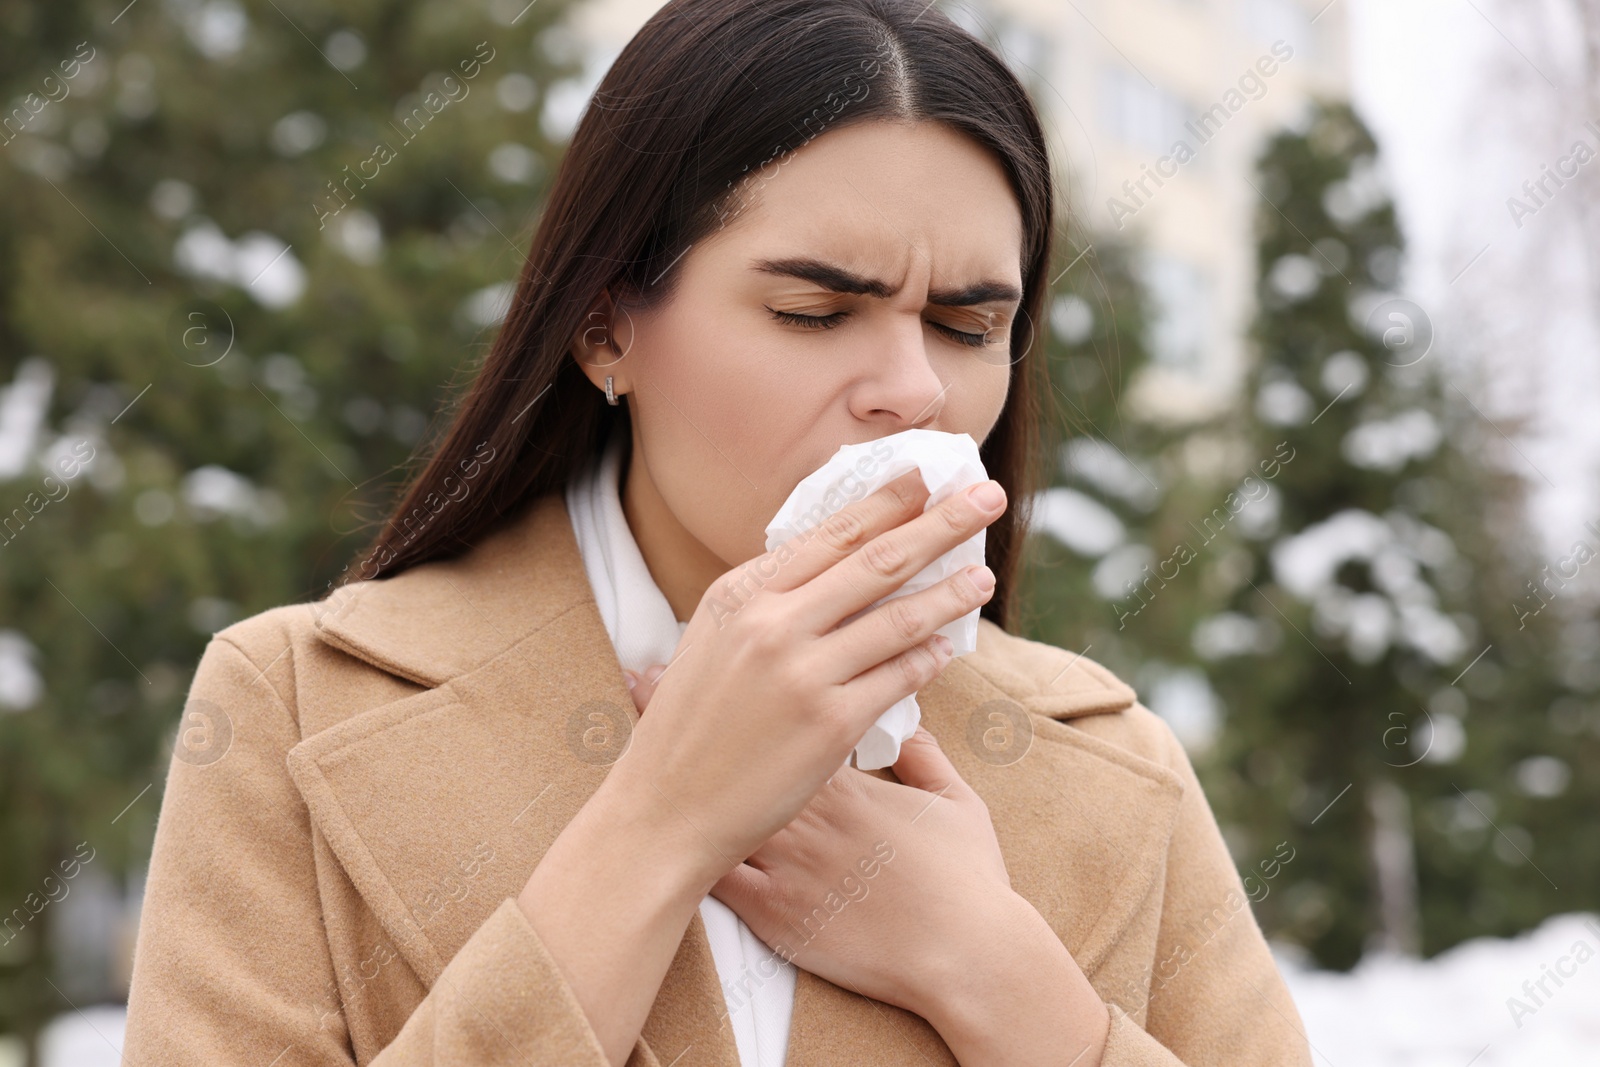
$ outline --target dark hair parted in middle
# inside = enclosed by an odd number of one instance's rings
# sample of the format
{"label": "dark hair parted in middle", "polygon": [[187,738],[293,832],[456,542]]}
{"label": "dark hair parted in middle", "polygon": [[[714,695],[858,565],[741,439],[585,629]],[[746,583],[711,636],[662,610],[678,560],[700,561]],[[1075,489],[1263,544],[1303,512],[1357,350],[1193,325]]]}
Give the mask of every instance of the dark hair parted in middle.
{"label": "dark hair parted in middle", "polygon": [[[626,406],[609,407],[570,355],[588,313],[607,290],[625,306],[648,308],[672,298],[679,264],[692,246],[737,216],[755,185],[777,174],[789,154],[833,130],[868,120],[942,123],[987,149],[1005,171],[1022,219],[1022,303],[1011,327],[1009,385],[1004,407],[980,454],[991,476],[1005,486],[1011,505],[986,533],[987,560],[998,582],[981,614],[1010,630],[1030,500],[1043,483],[1040,408],[1048,383],[1041,352],[1030,358],[1048,282],[1053,222],[1053,185],[1041,122],[1024,88],[991,48],[922,0],[674,0],[657,11],[621,52],[596,90],[559,167],[505,320],[435,452],[407,487],[393,515],[351,571],[351,578],[386,578],[423,562],[457,555],[534,498],[562,487],[602,446],[613,420],[628,418]],[[450,496],[447,480],[471,466],[475,490],[416,529],[403,525],[404,515],[431,513],[429,502]]]}

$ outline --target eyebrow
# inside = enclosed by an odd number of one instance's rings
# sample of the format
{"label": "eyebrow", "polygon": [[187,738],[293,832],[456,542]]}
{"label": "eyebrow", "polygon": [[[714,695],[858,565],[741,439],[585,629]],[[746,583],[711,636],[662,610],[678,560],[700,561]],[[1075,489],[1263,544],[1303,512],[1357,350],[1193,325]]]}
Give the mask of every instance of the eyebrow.
{"label": "eyebrow", "polygon": [[[807,257],[790,257],[777,259],[762,259],[751,263],[751,269],[764,273],[795,278],[813,283],[832,292],[888,298],[898,291],[885,281],[864,276],[818,259]],[[940,306],[957,307],[1004,301],[1020,303],[1022,293],[1017,287],[1006,282],[984,280],[965,286],[953,288],[929,288],[929,302]]]}

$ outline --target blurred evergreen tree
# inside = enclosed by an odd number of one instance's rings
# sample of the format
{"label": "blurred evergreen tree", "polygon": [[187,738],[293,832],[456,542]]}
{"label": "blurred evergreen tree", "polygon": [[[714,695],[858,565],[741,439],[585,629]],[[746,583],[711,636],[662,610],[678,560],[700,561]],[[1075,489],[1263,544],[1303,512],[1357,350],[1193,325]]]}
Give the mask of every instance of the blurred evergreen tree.
{"label": "blurred evergreen tree", "polygon": [[1199,522],[1197,534],[1247,552],[1248,565],[1221,610],[1196,626],[1192,640],[1227,708],[1227,729],[1202,778],[1238,855],[1272,856],[1280,841],[1294,851],[1254,908],[1268,933],[1303,945],[1325,966],[1348,968],[1368,949],[1433,954],[1473,934],[1519,932],[1551,913],[1593,905],[1600,868],[1584,822],[1594,805],[1595,716],[1568,682],[1594,680],[1558,660],[1564,626],[1558,608],[1540,613],[1523,584],[1533,569],[1522,487],[1466,393],[1447,383],[1424,310],[1396,295],[1403,240],[1376,168],[1376,144],[1348,105],[1319,104],[1302,129],[1274,137],[1259,162],[1257,359],[1246,387],[1248,452],[1265,461],[1234,520],[1226,508]]}
{"label": "blurred evergreen tree", "polygon": [[[0,1032],[21,1033],[31,1047],[42,1022],[77,1005],[118,998],[125,977],[54,966],[85,865],[125,880],[144,865],[188,678],[210,634],[235,619],[320,593],[357,549],[447,394],[440,385],[469,372],[509,294],[555,161],[590,85],[561,1],[254,0],[69,1],[0,7],[0,329],[0,683],[0,916]],[[189,716],[182,724],[204,745],[207,724]]]}
{"label": "blurred evergreen tree", "polygon": [[1109,235],[1069,230],[1045,325],[1039,331],[1052,387],[1044,405],[1053,484],[1034,504],[1034,538],[1030,541],[1028,595],[1022,628],[1032,638],[1081,653],[1130,678],[1157,656],[1182,653],[1192,596],[1175,594],[1141,620],[1120,619],[1113,606],[1127,594],[1129,562],[1135,571],[1167,533],[1175,498],[1171,451],[1190,429],[1166,426],[1137,416],[1131,394],[1151,359],[1149,339],[1153,311],[1141,275],[1141,249]]}
{"label": "blurred evergreen tree", "polygon": [[[446,396],[439,383],[468,374],[521,263],[536,209],[585,89],[563,2],[152,0],[139,3],[0,5],[0,555],[0,921],[0,1028],[32,1040],[47,1018],[118,994],[116,979],[57,969],[64,901],[86,865],[127,878],[144,864],[188,675],[210,633],[235,619],[320,592],[351,557]],[[1230,716],[1206,785],[1243,867],[1285,839],[1298,850],[1256,915],[1334,966],[1351,963],[1377,929],[1405,942],[1406,870],[1415,870],[1422,947],[1429,953],[1482,930],[1510,932],[1595,899],[1600,844],[1582,832],[1596,798],[1598,626],[1550,611],[1517,617],[1536,567],[1521,528],[1516,478],[1488,467],[1475,441],[1495,442],[1431,378],[1437,355],[1410,364],[1351,319],[1352,298],[1392,286],[1401,248],[1391,209],[1371,192],[1371,141],[1350,113],[1334,108],[1272,146],[1263,163],[1261,320],[1252,417],[1223,479],[1197,477],[1196,447],[1221,430],[1180,434],[1124,417],[1127,389],[1146,360],[1145,313],[1132,250],[1083,235],[1070,242],[1042,346],[1054,384],[1062,494],[1045,498],[1066,537],[1035,542],[1032,636],[1088,654],[1122,673],[1198,655],[1212,673]],[[1271,553],[1311,544],[1331,519],[1370,556],[1344,560],[1314,589],[1271,567]],[[1280,441],[1295,455],[1210,546],[1195,531],[1224,499],[1217,486],[1273,457]],[[1157,586],[1146,578],[1184,541],[1196,547],[1192,573]],[[1392,470],[1383,458],[1437,439]],[[1371,912],[1339,913],[1348,900],[1373,900]],[[1192,624],[1211,601],[1230,609]]]}

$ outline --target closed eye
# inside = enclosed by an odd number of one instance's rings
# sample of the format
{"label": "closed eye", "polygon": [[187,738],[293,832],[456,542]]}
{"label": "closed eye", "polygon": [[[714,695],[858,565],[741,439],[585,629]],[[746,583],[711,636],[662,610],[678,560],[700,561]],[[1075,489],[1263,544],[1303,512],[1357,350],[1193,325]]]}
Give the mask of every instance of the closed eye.
{"label": "closed eye", "polygon": [[842,311],[820,316],[807,315],[777,310],[768,307],[768,309],[778,321],[811,329],[828,329],[840,324],[847,315],[847,312]]}
{"label": "closed eye", "polygon": [[[841,324],[848,315],[849,311],[839,311],[826,315],[816,316],[777,310],[767,307],[767,309],[778,321],[808,329],[831,329]],[[988,342],[986,333],[971,333],[954,329],[943,324],[930,321],[929,325],[958,343],[972,347],[984,347]]]}

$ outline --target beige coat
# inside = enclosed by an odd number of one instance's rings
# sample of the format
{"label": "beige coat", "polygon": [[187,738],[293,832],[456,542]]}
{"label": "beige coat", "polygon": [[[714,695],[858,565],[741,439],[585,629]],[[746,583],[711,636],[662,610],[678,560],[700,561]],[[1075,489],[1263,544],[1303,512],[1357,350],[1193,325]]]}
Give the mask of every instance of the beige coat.
{"label": "beige coat", "polygon": [[[605,1060],[579,1004],[514,899],[546,849],[604,778],[637,716],[593,598],[561,494],[550,493],[461,559],[350,587],[327,601],[271,609],[217,633],[199,664],[170,768],[153,848],[132,975],[124,1060],[135,1067],[336,1065],[603,1065]],[[976,652],[957,659],[918,696],[925,724],[988,806],[1015,889],[1038,909],[1112,1008],[1106,1067],[1310,1064],[1303,1028],[1248,905],[1242,884],[1182,747],[1128,686],[1088,658],[1009,635],[984,619]],[[798,970],[787,1065],[957,1063],[924,1019]],[[628,1063],[632,1067],[738,1067],[737,1052],[703,922],[694,914]],[[998,756],[986,745],[1010,724],[1021,730]]]}

